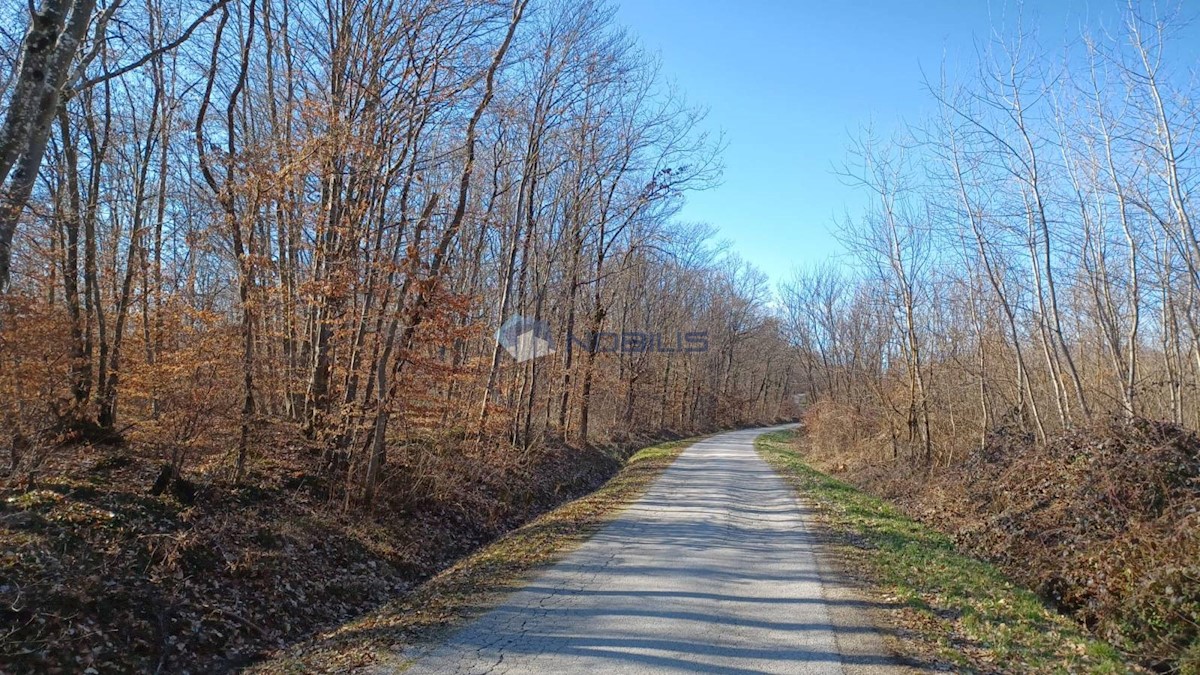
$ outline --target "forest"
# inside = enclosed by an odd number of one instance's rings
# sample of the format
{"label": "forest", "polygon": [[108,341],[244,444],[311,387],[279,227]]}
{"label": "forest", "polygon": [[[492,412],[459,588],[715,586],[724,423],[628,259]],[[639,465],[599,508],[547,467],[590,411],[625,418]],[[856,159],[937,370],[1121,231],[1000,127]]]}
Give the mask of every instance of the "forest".
{"label": "forest", "polygon": [[[632,433],[775,417],[788,405],[784,341],[768,310],[767,278],[722,250],[710,227],[669,222],[681,195],[718,179],[720,141],[697,130],[702,113],[665,85],[654,64],[598,5],[478,3],[276,3],[254,1],[194,7],[113,5],[89,22],[84,4],[57,18],[90,25],[77,55],[51,52],[46,59],[67,58],[54,110],[43,107],[46,83],[26,82],[27,57],[8,92],[5,237],[13,240],[5,257],[5,419],[16,437],[14,463],[28,472],[61,434],[144,437],[171,450],[167,458],[178,471],[217,447],[233,482],[262,449],[259,430],[278,421],[325,445],[330,467],[341,466],[350,501],[369,506],[378,488],[388,445],[405,436],[430,434],[459,443],[533,447],[551,438],[586,444]],[[495,330],[511,314],[549,322],[564,347],[551,359],[514,364],[504,355]],[[609,330],[651,333],[708,332],[710,349],[669,360],[656,351],[580,349]]]}
{"label": "forest", "polygon": [[[174,671],[190,659],[224,670],[372,606],[502,532],[604,481],[623,452],[655,440],[803,418],[807,450],[828,467],[934,521],[1143,664],[1200,663],[1200,439],[1200,233],[1194,220],[1199,120],[1193,62],[1175,56],[1175,17],[1128,8],[1120,32],[1084,34],[1064,46],[1019,28],[985,39],[976,64],[949,64],[925,77],[931,116],[857,134],[838,173],[870,198],[871,208],[834,224],[846,255],[801,269],[777,286],[723,240],[718,226],[676,218],[687,195],[720,185],[725,141],[602,0],[44,0],[0,6],[0,444],[5,447],[0,667],[116,663]],[[343,586],[336,609],[307,608],[286,626],[268,623],[279,606],[306,607],[305,595],[285,591],[372,558],[390,560],[375,586]],[[518,361],[505,348],[501,326],[514,315],[546,325],[553,352]],[[195,637],[176,653],[162,646],[203,628],[226,630],[237,645]],[[705,349],[662,348],[703,333]],[[107,583],[112,568],[132,570],[129,582]],[[281,550],[303,564],[276,571]]]}
{"label": "forest", "polygon": [[1079,35],[1067,43],[1045,42],[1029,29],[998,32],[980,47],[978,63],[948,65],[924,81],[932,115],[888,137],[868,129],[853,143],[838,173],[872,198],[866,213],[846,219],[838,228],[849,260],[804,268],[780,286],[780,316],[790,343],[798,350],[810,448],[834,471],[845,472],[952,532],[971,549],[1008,564],[1007,569],[1064,610],[1154,667],[1176,668],[1181,650],[1196,668],[1200,586],[1200,531],[1196,517],[1200,484],[1200,323],[1200,252],[1194,200],[1199,168],[1193,153],[1200,115],[1196,100],[1195,61],[1179,55],[1184,13],[1127,7],[1118,31]]}
{"label": "forest", "polygon": [[[410,0],[219,0],[211,2],[48,0],[31,12],[24,3],[5,3],[0,68],[4,120],[0,133],[0,397],[7,452],[5,494],[46,517],[35,526],[19,518],[3,557],[15,583],[4,587],[14,630],[5,641],[5,656],[62,650],[48,661],[72,658],[60,631],[79,630],[83,646],[112,639],[71,623],[39,622],[30,602],[94,614],[96,599],[152,618],[125,618],[151,635],[177,630],[191,605],[169,578],[189,549],[215,549],[225,526],[196,524],[187,532],[146,518],[158,495],[206,523],[228,509],[245,510],[251,524],[303,506],[347,528],[376,517],[423,549],[396,564],[395,579],[418,579],[475,544],[602,479],[613,460],[601,449],[794,416],[790,348],[770,310],[770,281],[719,241],[714,227],[671,220],[685,194],[720,180],[722,139],[699,128],[705,113],[668,84],[655,59],[613,22],[613,9],[601,2]],[[558,349],[543,358],[515,362],[503,348],[497,329],[512,315],[546,323]],[[68,548],[87,542],[91,557],[49,553],[72,504],[83,501],[97,518],[127,509],[129,522],[111,534],[92,522],[72,524]],[[113,566],[154,570],[137,600],[104,601],[126,591],[78,579]],[[269,596],[236,629],[257,645],[276,636],[275,627],[252,629],[272,609]],[[612,334],[653,335],[656,348],[610,348]],[[669,351],[682,334],[704,335],[702,349]],[[348,602],[359,612],[388,589]],[[105,553],[116,537],[132,550]],[[158,644],[135,644],[131,650],[158,653]],[[117,491],[91,495],[97,481]]]}

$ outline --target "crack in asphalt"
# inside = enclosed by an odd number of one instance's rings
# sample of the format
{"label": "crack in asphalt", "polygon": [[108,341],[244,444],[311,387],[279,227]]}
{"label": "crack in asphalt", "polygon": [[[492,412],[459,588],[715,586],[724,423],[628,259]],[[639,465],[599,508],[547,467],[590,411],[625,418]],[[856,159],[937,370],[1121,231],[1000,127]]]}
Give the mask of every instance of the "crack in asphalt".
{"label": "crack in asphalt", "polygon": [[768,429],[729,432],[693,444],[653,483],[644,496],[567,557],[543,571],[532,582],[413,662],[405,673],[509,674],[542,673],[570,674],[690,672],[733,673],[798,673],[894,672],[897,668],[865,610],[843,599],[831,608],[826,592],[841,581],[819,559],[805,511],[789,487],[754,451],[753,439]]}

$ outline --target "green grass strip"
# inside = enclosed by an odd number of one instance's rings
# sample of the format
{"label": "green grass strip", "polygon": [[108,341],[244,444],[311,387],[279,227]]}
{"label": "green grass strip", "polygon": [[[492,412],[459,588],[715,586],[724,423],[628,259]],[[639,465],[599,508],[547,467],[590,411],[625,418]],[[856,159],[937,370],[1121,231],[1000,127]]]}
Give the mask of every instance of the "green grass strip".
{"label": "green grass strip", "polygon": [[760,455],[795,486],[801,495],[817,508],[820,520],[844,545],[838,547],[849,566],[864,573],[886,598],[901,606],[900,621],[905,633],[916,638],[916,645],[900,645],[904,651],[914,647],[917,660],[931,656],[944,665],[975,672],[1056,672],[1119,673],[1135,671],[1112,646],[1093,638],[1075,623],[1046,606],[1034,593],[1011,582],[994,566],[957,552],[950,538],[903,515],[894,507],[808,466],[798,454],[795,431],[765,433],[755,443]]}

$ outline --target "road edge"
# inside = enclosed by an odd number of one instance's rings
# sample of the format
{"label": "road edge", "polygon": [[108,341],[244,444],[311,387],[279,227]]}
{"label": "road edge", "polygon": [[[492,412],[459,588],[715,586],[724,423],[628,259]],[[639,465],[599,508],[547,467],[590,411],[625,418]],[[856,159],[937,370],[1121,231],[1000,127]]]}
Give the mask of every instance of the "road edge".
{"label": "road edge", "polygon": [[619,472],[594,492],[555,508],[480,549],[395,600],[374,611],[290,648],[248,668],[246,672],[269,674],[284,673],[343,672],[377,668],[384,665],[391,671],[402,670],[416,657],[439,643],[451,632],[484,613],[530,581],[537,572],[565,557],[593,536],[645,493],[652,484],[687,448],[713,434],[656,444],[631,455]]}
{"label": "road edge", "polygon": [[811,504],[821,532],[844,559],[845,578],[866,588],[866,595],[887,601],[874,604],[876,625],[888,628],[887,643],[907,667],[921,671],[1018,672],[1141,672],[1123,661],[1113,647],[1094,638],[1069,619],[1051,610],[1032,592],[1009,580],[989,563],[959,552],[947,536],[909,518],[884,501],[807,466],[797,448],[786,440],[760,438],[755,450]]}
{"label": "road edge", "polygon": [[790,475],[763,451],[760,442],[767,434],[779,431],[797,432],[798,425],[791,425],[784,429],[776,428],[765,429],[752,440],[753,450],[789,488],[804,525],[814,543],[813,552],[821,582],[822,598],[828,601],[826,606],[839,656],[887,656],[891,663],[841,663],[842,671],[848,675],[862,675],[931,672],[917,667],[906,657],[895,632],[897,628],[878,607],[887,603],[855,574],[851,573],[843,547],[847,545],[823,519],[813,503],[806,498]]}

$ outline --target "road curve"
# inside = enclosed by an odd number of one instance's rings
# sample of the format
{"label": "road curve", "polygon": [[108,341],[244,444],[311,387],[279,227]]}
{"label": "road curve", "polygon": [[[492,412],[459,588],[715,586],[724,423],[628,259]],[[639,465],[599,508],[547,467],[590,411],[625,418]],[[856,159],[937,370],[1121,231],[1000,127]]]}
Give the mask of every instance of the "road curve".
{"label": "road curve", "polygon": [[753,441],[765,428],[720,434],[692,445],[655,482],[644,496],[569,556],[538,575],[529,585],[507,597],[502,604],[450,636],[447,642],[417,658],[406,673],[544,673],[569,674],[702,672],[709,673],[832,673],[893,671],[892,662],[865,612],[866,603],[845,594],[817,556],[804,511],[788,485],[754,452]]}

